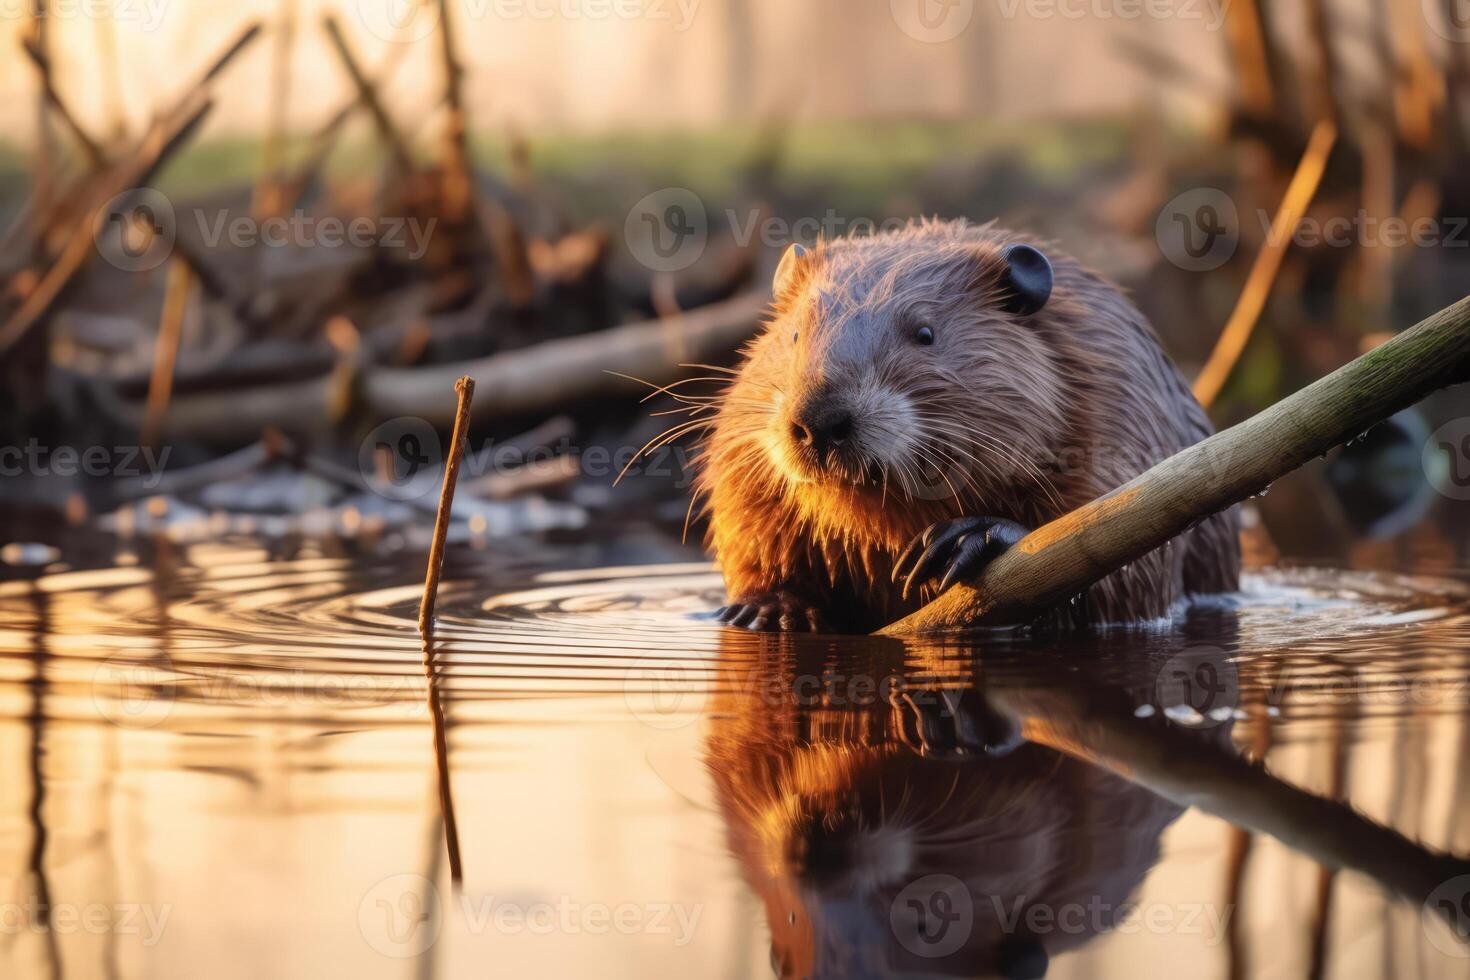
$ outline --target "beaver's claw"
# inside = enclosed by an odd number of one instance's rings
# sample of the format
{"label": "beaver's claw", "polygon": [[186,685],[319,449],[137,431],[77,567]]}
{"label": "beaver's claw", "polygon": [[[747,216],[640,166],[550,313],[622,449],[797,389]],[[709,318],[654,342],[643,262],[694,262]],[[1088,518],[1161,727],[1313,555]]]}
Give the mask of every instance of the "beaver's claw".
{"label": "beaver's claw", "polygon": [[1008,755],[1024,743],[1019,724],[1013,719],[993,709],[976,689],[939,688],[915,690],[894,690],[889,693],[893,727],[900,741],[915,754],[927,758],[953,760],[973,759],[980,756],[1001,757]]}
{"label": "beaver's claw", "polygon": [[903,579],[902,596],[906,601],[917,585],[942,576],[939,587],[941,593],[956,581],[973,576],[1028,533],[1024,527],[1011,520],[987,517],[966,517],[933,524],[913,540],[895,562],[891,579],[896,583]]}
{"label": "beaver's claw", "polygon": [[817,633],[822,631],[822,617],[819,609],[799,596],[783,591],[744,596],[717,611],[716,618],[722,623],[759,632],[808,632]]}

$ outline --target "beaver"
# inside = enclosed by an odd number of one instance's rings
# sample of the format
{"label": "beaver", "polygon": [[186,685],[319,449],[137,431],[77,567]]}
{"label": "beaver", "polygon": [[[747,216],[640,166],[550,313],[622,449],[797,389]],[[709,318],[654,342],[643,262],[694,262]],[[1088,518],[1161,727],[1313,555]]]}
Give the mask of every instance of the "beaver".
{"label": "beaver", "polygon": [[[907,615],[956,580],[971,577],[1026,533],[1085,504],[1213,432],[1210,421],[1141,312],[1109,280],[1057,251],[990,224],[921,220],[899,230],[788,247],[775,275],[773,314],[711,406],[695,491],[709,515],[708,543],[723,572],[731,603],[718,612],[720,622],[759,631],[867,632]],[[1240,563],[1237,516],[1233,510],[1214,515],[1194,529],[1109,576],[1047,618],[1068,627],[1161,620],[1189,596],[1236,590]]]}

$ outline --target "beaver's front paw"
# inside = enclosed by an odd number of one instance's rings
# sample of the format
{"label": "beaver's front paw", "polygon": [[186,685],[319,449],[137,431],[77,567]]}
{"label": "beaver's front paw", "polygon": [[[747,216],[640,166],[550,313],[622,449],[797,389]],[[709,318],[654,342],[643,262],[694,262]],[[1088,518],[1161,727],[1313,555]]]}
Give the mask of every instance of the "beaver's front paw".
{"label": "beaver's front paw", "polygon": [[823,622],[820,609],[802,597],[790,592],[779,590],[771,592],[743,596],[716,612],[716,618],[724,624],[760,632],[822,632]]}
{"label": "beaver's front paw", "polygon": [[939,591],[942,592],[955,582],[976,575],[990,562],[1023,538],[1029,531],[1015,522],[1003,518],[965,517],[935,523],[915,538],[895,562],[891,579],[896,583],[903,579],[902,596],[906,601],[917,586],[934,578],[940,578]]}

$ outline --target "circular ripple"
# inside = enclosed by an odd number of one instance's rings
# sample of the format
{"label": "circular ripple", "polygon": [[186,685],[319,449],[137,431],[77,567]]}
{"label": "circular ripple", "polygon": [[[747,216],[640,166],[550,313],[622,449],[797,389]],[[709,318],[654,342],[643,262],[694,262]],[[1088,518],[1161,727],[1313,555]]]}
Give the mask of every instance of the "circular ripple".
{"label": "circular ripple", "polygon": [[[83,699],[137,698],[138,689],[155,690],[173,706],[221,705],[269,714],[290,710],[335,717],[342,705],[313,695],[357,685],[359,708],[422,704],[426,687],[423,646],[416,630],[422,559],[304,555],[281,560],[258,548],[201,545],[147,564],[50,574],[0,585],[0,655],[44,659],[46,679],[85,716]],[[888,669],[952,666],[970,674],[983,654],[988,678],[1034,681],[1083,668],[1075,661],[1060,661],[1043,645],[955,639],[902,642],[888,638],[772,637],[719,628],[709,614],[724,599],[720,575],[706,563],[532,573],[511,571],[488,557],[458,557],[438,598],[434,675],[449,702],[706,693],[731,687],[733,674],[771,662],[772,654],[826,664],[881,663]],[[1467,642],[1466,589],[1457,583],[1333,571],[1293,570],[1248,575],[1242,594],[1228,601],[1229,633],[1205,638],[1236,665],[1243,704],[1275,692],[1279,708],[1305,719],[1340,709],[1322,693],[1346,687],[1368,714],[1425,710],[1425,700],[1363,697],[1405,686],[1431,692],[1429,707],[1465,710],[1448,693],[1464,675]],[[1120,632],[1094,645],[1086,669],[1120,682],[1152,685],[1160,664],[1179,653],[1179,632]]]}

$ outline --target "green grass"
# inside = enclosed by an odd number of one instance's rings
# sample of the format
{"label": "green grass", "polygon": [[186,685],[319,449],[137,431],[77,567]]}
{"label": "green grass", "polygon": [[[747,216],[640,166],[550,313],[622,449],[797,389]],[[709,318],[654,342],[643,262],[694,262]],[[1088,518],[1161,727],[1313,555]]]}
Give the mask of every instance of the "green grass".
{"label": "green grass", "polygon": [[[1127,149],[1127,132],[1117,122],[999,124],[938,122],[863,122],[802,124],[786,133],[775,180],[783,186],[804,187],[819,184],[834,206],[854,206],[884,200],[937,167],[1004,154],[1011,156],[1036,180],[1065,182],[1089,166],[1119,157]],[[545,138],[530,142],[534,170],[550,182],[580,180],[600,172],[636,176],[651,186],[682,186],[719,201],[739,190],[745,170],[763,147],[763,133],[753,127],[705,131],[684,130]],[[476,141],[476,157],[485,166],[502,171],[506,163],[504,141],[484,137]]]}
{"label": "green grass", "polygon": [[[813,188],[835,208],[873,207],[938,169],[1005,155],[1036,182],[1068,183],[1088,168],[1120,158],[1127,151],[1128,131],[1117,121],[1096,121],[1002,123],[919,121],[885,122],[864,121],[799,124],[786,133],[775,180],[806,194]],[[758,126],[695,130],[619,131],[600,134],[540,135],[529,140],[534,173],[549,187],[564,192],[574,208],[597,210],[608,190],[684,186],[711,200],[727,200],[743,187],[749,167],[763,146],[764,134]],[[165,191],[187,196],[252,184],[261,169],[262,147],[258,137],[221,136],[186,148],[159,178]],[[327,171],[338,178],[374,174],[386,161],[386,155],[369,133],[356,130],[332,154]],[[498,132],[477,133],[472,146],[479,167],[504,174],[508,164],[506,140]],[[26,158],[13,147],[0,143],[0,195],[25,179]],[[299,135],[287,146],[288,160],[303,159],[308,139]],[[425,140],[420,150],[432,154],[433,144]]]}

